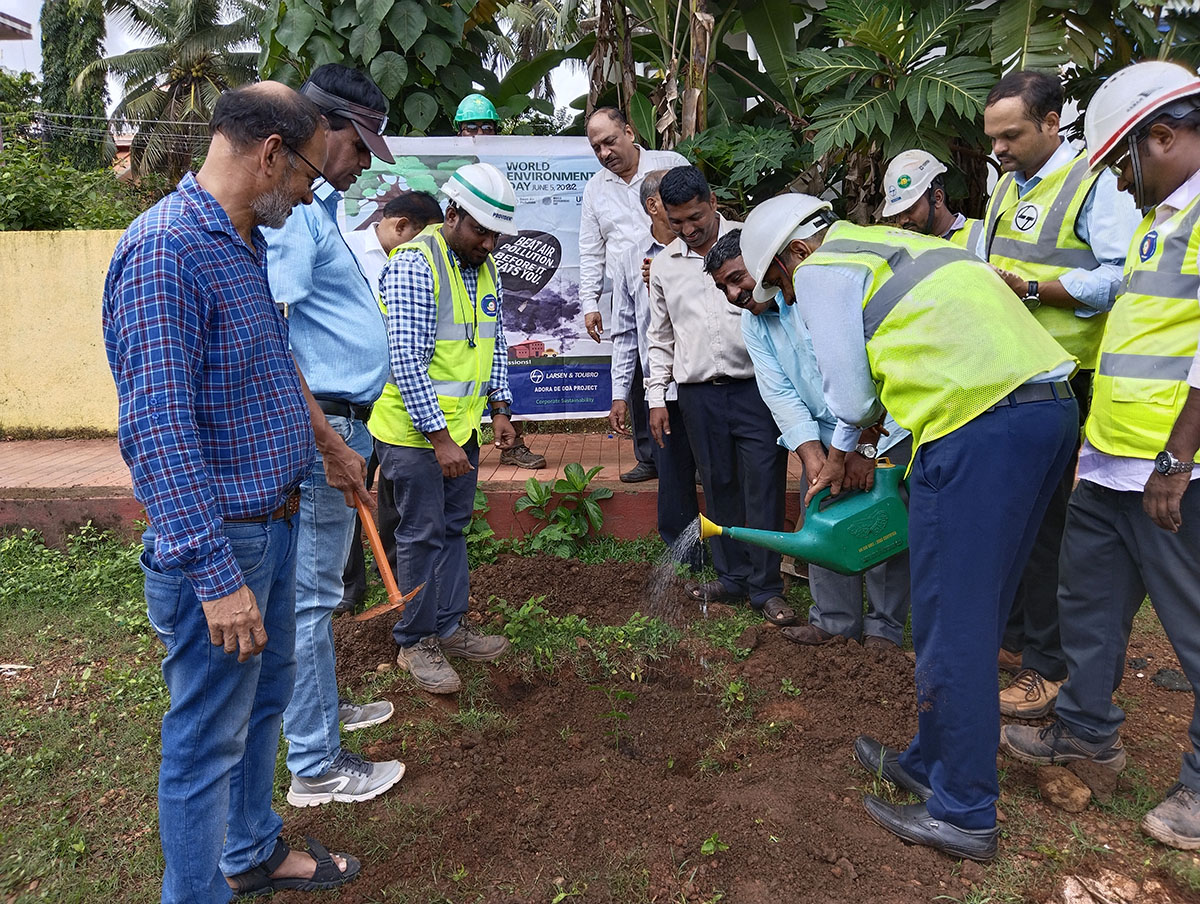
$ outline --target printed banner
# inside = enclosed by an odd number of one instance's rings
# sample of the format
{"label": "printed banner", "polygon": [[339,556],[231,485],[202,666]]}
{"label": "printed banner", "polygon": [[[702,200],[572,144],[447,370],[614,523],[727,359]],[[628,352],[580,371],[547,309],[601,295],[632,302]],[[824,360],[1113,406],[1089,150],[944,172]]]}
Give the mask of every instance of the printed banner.
{"label": "printed banner", "polygon": [[[391,197],[406,189],[426,191],[444,200],[437,192],[457,167],[474,162],[488,162],[507,175],[517,194],[516,224],[518,236],[503,237],[494,253],[503,286],[503,318],[509,356],[509,378],[514,397],[512,408],[523,419],[540,420],[606,416],[611,404],[611,345],[608,339],[597,345],[586,333],[579,297],[579,263],[578,236],[585,182],[600,168],[585,138],[577,137],[482,136],[474,138],[388,138],[396,163],[389,165],[376,161],[346,193],[343,208],[343,230],[363,229],[380,219],[382,208]],[[606,328],[611,320],[607,295],[601,302]]]}

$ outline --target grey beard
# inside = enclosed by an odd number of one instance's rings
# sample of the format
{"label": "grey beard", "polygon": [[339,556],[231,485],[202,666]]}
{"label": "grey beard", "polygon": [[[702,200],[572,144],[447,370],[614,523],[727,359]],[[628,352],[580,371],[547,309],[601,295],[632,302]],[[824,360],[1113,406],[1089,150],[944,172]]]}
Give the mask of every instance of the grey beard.
{"label": "grey beard", "polygon": [[251,201],[251,207],[256,216],[259,224],[268,228],[278,229],[283,227],[294,205],[294,201],[286,185],[281,184],[265,194],[259,196]]}

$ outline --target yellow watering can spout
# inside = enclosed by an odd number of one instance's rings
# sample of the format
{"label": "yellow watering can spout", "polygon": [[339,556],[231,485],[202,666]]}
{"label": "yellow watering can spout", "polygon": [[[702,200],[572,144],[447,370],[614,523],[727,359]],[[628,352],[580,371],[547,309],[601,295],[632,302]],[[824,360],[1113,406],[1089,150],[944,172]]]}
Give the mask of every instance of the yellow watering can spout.
{"label": "yellow watering can spout", "polygon": [[700,516],[700,535],[702,539],[705,539],[722,534],[723,528],[710,520],[702,514]]}

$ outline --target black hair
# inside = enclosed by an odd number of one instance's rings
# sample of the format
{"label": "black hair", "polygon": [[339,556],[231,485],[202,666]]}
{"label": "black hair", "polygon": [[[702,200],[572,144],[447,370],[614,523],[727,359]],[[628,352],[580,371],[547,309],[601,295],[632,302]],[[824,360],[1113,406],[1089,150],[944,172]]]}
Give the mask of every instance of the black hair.
{"label": "black hair", "polygon": [[1000,100],[1012,97],[1020,97],[1025,105],[1027,118],[1040,125],[1051,112],[1061,115],[1064,95],[1060,79],[1045,73],[1029,70],[1018,70],[1010,73],[1002,78],[990,91],[985,102],[985,107],[991,106]]}
{"label": "black hair", "polygon": [[587,122],[590,122],[592,118],[598,114],[605,114],[619,126],[624,127],[629,125],[628,119],[623,111],[614,106],[603,106],[595,109],[587,118]]}
{"label": "black hair", "polygon": [[273,134],[279,135],[285,146],[293,150],[307,144],[321,125],[321,112],[313,102],[290,89],[280,90],[277,84],[260,83],[226,91],[217,99],[209,125],[210,136],[220,133],[240,150],[263,141]]}
{"label": "black hair", "polygon": [[409,190],[389,200],[382,210],[382,217],[387,218],[406,218],[415,225],[426,226],[430,224],[443,222],[444,218],[441,208],[436,199],[427,192]]}
{"label": "black hair", "polygon": [[[388,112],[388,102],[383,93],[369,76],[353,68],[337,63],[328,63],[316,68],[310,75],[308,80],[324,91],[352,102],[384,113]],[[351,126],[350,120],[335,113],[325,113],[331,130],[338,131]]]}
{"label": "black hair", "polygon": [[742,255],[740,243],[741,229],[733,229],[720,237],[705,256],[703,264],[705,273],[714,274],[726,263]]}
{"label": "black hair", "polygon": [[[1144,137],[1153,125],[1162,123],[1173,129],[1190,129],[1194,131],[1200,131],[1200,97],[1194,97],[1171,105],[1166,109],[1157,113],[1136,131],[1139,137]],[[1185,112],[1172,108],[1180,106],[1189,101],[1195,106]]]}
{"label": "black hair", "polygon": [[659,188],[659,195],[666,206],[679,206],[698,199],[702,202],[707,202],[713,197],[709,184],[701,171],[693,165],[682,165],[671,169],[663,176]]}
{"label": "black hair", "polygon": [[644,176],[639,189],[639,198],[642,208],[645,209],[647,203],[650,198],[659,192],[661,181],[667,170],[657,170],[651,172]]}

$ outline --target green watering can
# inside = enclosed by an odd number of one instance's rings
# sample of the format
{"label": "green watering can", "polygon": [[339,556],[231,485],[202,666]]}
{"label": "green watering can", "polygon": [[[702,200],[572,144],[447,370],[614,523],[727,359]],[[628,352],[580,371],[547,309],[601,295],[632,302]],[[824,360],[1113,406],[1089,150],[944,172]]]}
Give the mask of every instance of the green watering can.
{"label": "green watering can", "polygon": [[845,490],[834,497],[826,487],[809,502],[802,528],[796,532],[769,531],[740,527],[722,527],[701,515],[701,538],[723,535],[794,557],[844,575],[860,574],[907,549],[908,512],[899,490],[904,470],[881,458],[876,467],[873,489],[868,492]]}

